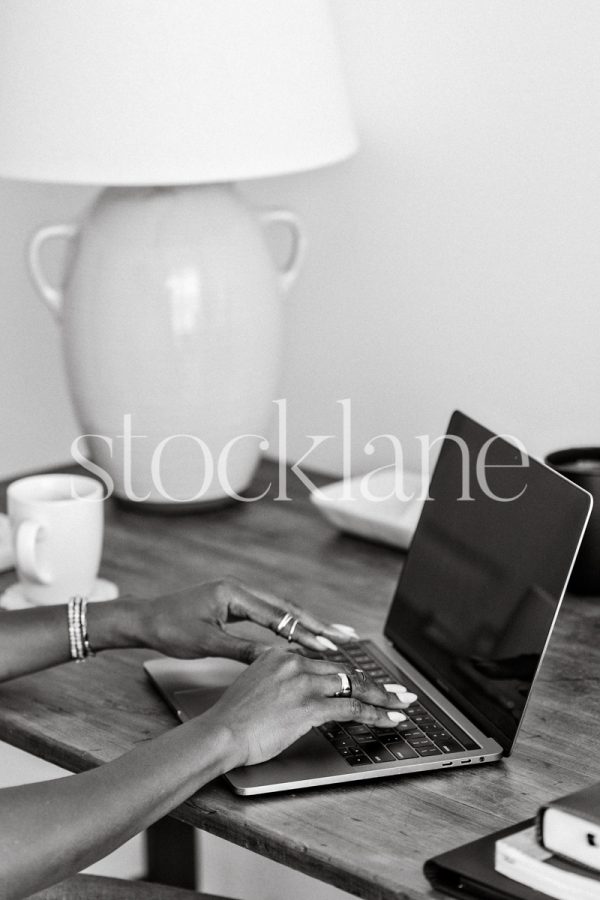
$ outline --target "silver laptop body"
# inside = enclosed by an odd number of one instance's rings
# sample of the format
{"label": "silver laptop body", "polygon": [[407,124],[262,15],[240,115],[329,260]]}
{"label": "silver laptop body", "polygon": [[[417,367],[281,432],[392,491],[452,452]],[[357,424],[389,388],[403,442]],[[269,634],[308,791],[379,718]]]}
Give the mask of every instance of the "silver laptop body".
{"label": "silver laptop body", "polygon": [[[515,445],[493,434],[458,411],[453,413],[431,481],[430,491],[406,559],[384,630],[385,649],[371,641],[362,641],[354,650],[367,653],[391,680],[413,686],[419,699],[455,740],[424,754],[416,739],[407,758],[394,758],[352,765],[326,727],[314,729],[273,760],[232,771],[225,776],[237,794],[253,795],[493,762],[512,752],[591,510],[591,496],[533,458],[525,456]],[[161,657],[144,663],[146,672],[182,722],[205,712],[246,666],[224,659],[177,660]],[[489,463],[484,490],[475,478],[484,445]]]}

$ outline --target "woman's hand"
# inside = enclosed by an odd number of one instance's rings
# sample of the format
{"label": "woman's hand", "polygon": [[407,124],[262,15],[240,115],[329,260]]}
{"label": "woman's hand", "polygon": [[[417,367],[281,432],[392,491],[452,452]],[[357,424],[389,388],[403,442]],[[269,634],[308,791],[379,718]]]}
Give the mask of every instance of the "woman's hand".
{"label": "woman's hand", "polygon": [[[195,721],[205,728],[226,729],[231,735],[231,768],[263,762],[277,755],[312,728],[330,721],[353,721],[373,726],[392,728],[407,717],[400,711],[414,700],[414,695],[404,694],[405,702],[401,702],[396,691],[399,685],[389,685],[386,691],[360,670],[346,668],[339,663],[309,658],[272,648],[251,665],[225,692],[212,708]],[[334,697],[341,685],[340,672],[347,674],[352,686],[352,697]]]}
{"label": "woman's hand", "polygon": [[[247,619],[271,630],[286,640],[292,629],[293,641],[303,647],[317,651],[336,649],[337,644],[346,643],[358,637],[351,627],[326,625],[311,614],[284,601],[253,591],[234,579],[225,579],[196,586],[171,595],[134,604],[139,621],[137,627],[144,645],[174,657],[186,658],[221,656],[251,663],[271,644],[247,640],[228,633],[225,629],[226,624]],[[289,612],[289,618],[278,633],[277,628]],[[90,639],[93,647],[93,634],[90,626]]]}

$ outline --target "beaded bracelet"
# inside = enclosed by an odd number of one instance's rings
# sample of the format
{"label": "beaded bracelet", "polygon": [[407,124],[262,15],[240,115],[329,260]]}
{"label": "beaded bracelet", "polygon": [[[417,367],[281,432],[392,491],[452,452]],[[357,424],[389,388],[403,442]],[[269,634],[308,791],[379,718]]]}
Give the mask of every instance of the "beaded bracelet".
{"label": "beaded bracelet", "polygon": [[74,596],[68,600],[68,627],[70,650],[71,658],[76,661],[83,661],[89,656],[94,655],[90,645],[87,630],[87,621],[86,610],[87,602],[85,598],[81,596]]}

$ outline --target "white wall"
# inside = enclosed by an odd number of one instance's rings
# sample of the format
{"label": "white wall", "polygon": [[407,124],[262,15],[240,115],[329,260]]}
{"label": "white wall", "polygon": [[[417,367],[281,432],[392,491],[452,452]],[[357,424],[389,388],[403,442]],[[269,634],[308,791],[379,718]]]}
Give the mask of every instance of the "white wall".
{"label": "white wall", "polygon": [[[587,0],[573,4],[552,0],[338,0],[334,5],[349,82],[362,138],[360,155],[341,167],[262,186],[255,192],[271,200],[284,197],[302,213],[313,237],[311,256],[288,310],[288,345],[283,394],[294,409],[298,448],[306,432],[328,433],[336,413],[335,400],[350,396],[355,407],[355,454],[372,434],[393,430],[410,446],[414,434],[441,431],[455,405],[497,428],[519,434],[536,454],[575,442],[600,442],[597,392],[600,387],[600,355],[598,351],[600,266],[600,4]],[[317,457],[325,466],[339,463],[333,447]],[[373,463],[362,455],[355,468],[365,470]]]}
{"label": "white wall", "polygon": [[[287,349],[281,396],[289,398],[292,455],[299,456],[308,446],[305,434],[339,432],[339,398],[353,400],[355,470],[362,471],[384,458],[363,456],[364,441],[380,432],[396,431],[414,463],[414,434],[442,431],[451,409],[457,405],[496,428],[520,435],[535,453],[575,442],[600,442],[597,393],[600,386],[600,125],[600,4],[591,0],[376,0],[334,0],[333,7],[363,145],[356,159],[333,169],[246,186],[250,198],[265,203],[289,203],[303,216],[312,238],[305,273],[287,303]],[[3,426],[0,448],[0,475],[65,460],[76,429],[67,400],[59,355],[58,331],[27,282],[23,260],[23,242],[37,224],[71,218],[92,196],[83,189],[11,184],[0,182],[0,404]],[[340,469],[339,445],[332,442],[314,456],[314,463],[332,471]],[[215,873],[210,885],[235,891],[235,885],[221,885]]]}
{"label": "white wall", "polygon": [[[58,328],[30,285],[25,264],[25,246],[34,230],[41,224],[72,219],[92,192],[86,189],[14,183],[0,180],[0,338],[0,412],[2,423],[0,446],[0,478],[32,468],[60,463],[69,458],[69,447],[78,430],[70,409],[63,372]],[[49,251],[48,268],[57,270],[61,248],[56,247],[54,260]]]}

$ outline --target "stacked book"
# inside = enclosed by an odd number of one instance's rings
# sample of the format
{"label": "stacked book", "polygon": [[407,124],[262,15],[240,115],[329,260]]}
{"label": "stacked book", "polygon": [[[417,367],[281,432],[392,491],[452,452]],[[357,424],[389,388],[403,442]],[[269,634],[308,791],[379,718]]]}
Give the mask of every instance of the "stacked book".
{"label": "stacked book", "polygon": [[548,803],[539,810],[536,818],[471,843],[430,860],[425,864],[425,874],[436,888],[456,897],[489,898],[495,900],[543,900],[548,897],[557,900],[600,900],[600,784]]}

